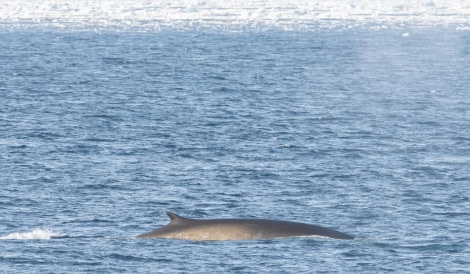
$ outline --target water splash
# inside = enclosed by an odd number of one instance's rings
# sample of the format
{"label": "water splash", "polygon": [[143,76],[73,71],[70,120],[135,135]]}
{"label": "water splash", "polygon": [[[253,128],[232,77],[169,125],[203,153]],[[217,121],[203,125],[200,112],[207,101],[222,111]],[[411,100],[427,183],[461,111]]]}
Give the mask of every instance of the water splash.
{"label": "water splash", "polygon": [[9,234],[4,236],[0,236],[0,240],[46,240],[58,238],[64,238],[68,236],[66,234],[54,232],[50,230],[46,229],[34,229],[33,231],[27,232],[17,233],[19,232],[11,233]]}

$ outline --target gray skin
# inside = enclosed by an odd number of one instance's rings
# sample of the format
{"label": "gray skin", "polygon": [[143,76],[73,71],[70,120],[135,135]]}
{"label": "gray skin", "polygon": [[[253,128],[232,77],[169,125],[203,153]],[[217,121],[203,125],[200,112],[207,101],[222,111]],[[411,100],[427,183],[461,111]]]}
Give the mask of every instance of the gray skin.
{"label": "gray skin", "polygon": [[295,222],[258,219],[216,219],[198,220],[181,217],[168,211],[167,214],[170,218],[170,223],[163,227],[144,234],[138,235],[137,238],[160,238],[179,239],[196,241],[239,240],[253,240],[270,239],[287,237],[310,236],[320,236],[338,239],[353,239],[356,237],[334,230],[319,226],[308,224]]}

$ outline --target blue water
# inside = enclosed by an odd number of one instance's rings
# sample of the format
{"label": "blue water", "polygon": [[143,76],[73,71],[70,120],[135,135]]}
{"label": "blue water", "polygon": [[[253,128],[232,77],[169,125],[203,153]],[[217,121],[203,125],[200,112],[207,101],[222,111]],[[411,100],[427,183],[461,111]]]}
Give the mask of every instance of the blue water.
{"label": "blue water", "polygon": [[[52,273],[82,272],[103,273],[126,272],[332,272],[368,273],[387,272],[467,272],[470,267],[469,227],[470,223],[470,37],[467,31],[404,28],[364,29],[321,29],[309,31],[249,30],[238,32],[207,30],[167,30],[143,33],[130,31],[70,31],[54,29],[2,30],[0,40],[0,272],[11,273],[37,272]],[[196,242],[173,240],[137,239],[133,236],[161,227],[169,221],[165,213],[169,210],[186,217],[201,218],[247,217],[299,221],[329,227],[360,237],[353,241],[318,238],[295,238],[264,241]]]}

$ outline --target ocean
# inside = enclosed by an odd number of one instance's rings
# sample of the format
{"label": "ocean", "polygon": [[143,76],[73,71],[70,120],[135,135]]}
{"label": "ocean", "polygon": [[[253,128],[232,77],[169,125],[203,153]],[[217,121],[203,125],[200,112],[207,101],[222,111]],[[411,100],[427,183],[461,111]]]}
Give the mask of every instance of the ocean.
{"label": "ocean", "polygon": [[[131,2],[50,0],[34,5],[28,1],[0,2],[0,109],[0,273],[236,272],[315,273],[470,273],[470,249],[468,227],[470,223],[470,46],[468,4],[427,1],[378,6],[372,1],[319,2],[313,1],[250,1],[219,3],[212,1],[143,1]],[[134,238],[169,223],[168,211],[190,218],[257,218],[295,221],[326,226],[358,237],[354,241],[312,237],[287,238],[270,240],[197,242],[181,240]]]}

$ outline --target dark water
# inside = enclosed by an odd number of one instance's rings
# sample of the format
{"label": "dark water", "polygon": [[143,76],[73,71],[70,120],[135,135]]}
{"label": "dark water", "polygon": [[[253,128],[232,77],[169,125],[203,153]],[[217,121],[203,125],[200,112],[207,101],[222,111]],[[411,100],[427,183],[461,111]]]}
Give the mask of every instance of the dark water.
{"label": "dark water", "polygon": [[[31,272],[252,272],[465,272],[469,269],[470,179],[470,37],[467,32],[441,29],[396,29],[374,30],[356,28],[309,31],[263,31],[225,32],[221,31],[101,32],[71,32],[56,30],[2,31],[0,41],[0,248],[0,269],[6,273]],[[252,217],[299,221],[327,226],[360,237],[354,241],[306,238],[245,242],[192,242],[172,240],[134,239],[135,235],[152,230],[167,223],[166,210],[193,218]]]}

